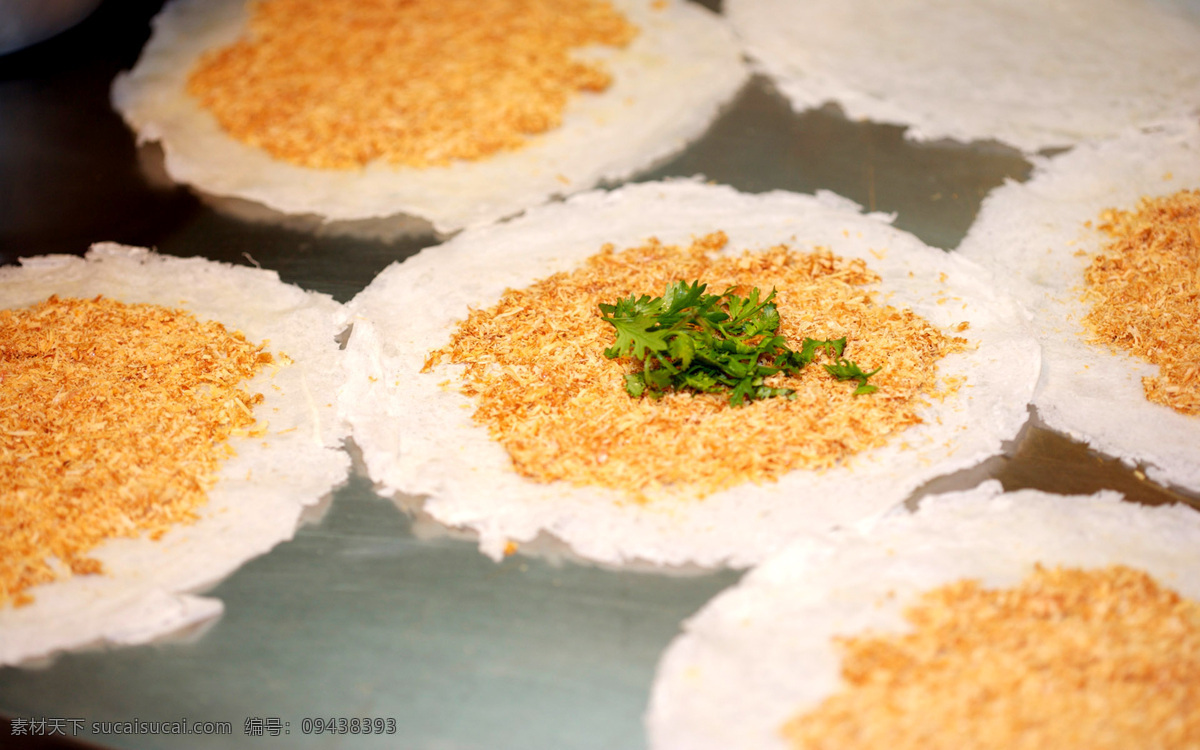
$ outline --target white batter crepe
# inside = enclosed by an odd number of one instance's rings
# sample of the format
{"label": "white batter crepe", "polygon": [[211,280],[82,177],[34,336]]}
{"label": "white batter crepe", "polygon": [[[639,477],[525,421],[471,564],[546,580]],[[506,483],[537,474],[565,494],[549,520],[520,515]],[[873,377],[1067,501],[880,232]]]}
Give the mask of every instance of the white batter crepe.
{"label": "white batter crepe", "polygon": [[975,0],[725,0],[725,13],[751,55],[799,111],[836,101],[850,117],[908,125],[907,136],[920,141],[948,138],[964,141],[995,139],[1029,152],[1115,135],[1128,128],[1200,111],[1200,20],[1165,0]]}
{"label": "white batter crepe", "polygon": [[268,351],[289,356],[294,362],[267,366],[246,388],[265,396],[253,413],[267,435],[230,439],[236,455],[225,462],[196,523],[174,527],[160,539],[111,539],[89,553],[104,564],[105,574],[70,577],[29,589],[35,602],[21,608],[0,608],[0,665],[47,656],[59,650],[106,644],[139,644],[221,614],[221,601],[192,594],[212,585],[245,562],[293,536],[302,510],[328,494],[349,472],[349,458],[340,444],[349,431],[337,414],[333,396],[345,378],[336,336],[342,329],[337,320],[341,306],[330,297],[282,283],[275,272],[222,264],[198,258],[184,259],[158,255],[144,249],[106,243],[93,246],[85,258],[61,255],[22,259],[22,266],[0,268],[0,309],[25,307],[55,295],[87,298],[100,295],[125,302],[144,302],[185,309],[203,320],[215,319],[254,342],[268,341]]}
{"label": "white batter crepe", "polygon": [[1151,508],[1122,501],[1119,494],[1107,491],[1088,497],[1057,496],[1030,490],[1003,495],[997,482],[989,482],[971,491],[924,498],[918,511],[890,514],[871,528],[805,536],[755,570],[692,617],[661,659],[647,715],[650,748],[680,750],[786,748],[779,727],[798,713],[813,708],[840,687],[840,659],[831,641],[832,636],[906,631],[902,610],[922,592],[964,578],[976,578],[989,587],[1016,585],[1033,570],[1034,564],[1098,567],[1119,563],[1143,570],[1187,598],[1200,599],[1197,547],[1200,542],[1200,513],[1181,505]]}
{"label": "white batter crepe", "polygon": [[[855,204],[827,192],[814,197],[780,192],[752,195],[690,181],[629,185],[613,192],[588,192],[560,204],[546,205],[506,224],[470,231],[386,269],[348,305],[354,327],[346,352],[353,376],[341,399],[369,472],[384,492],[428,496],[425,509],[442,523],[478,531],[483,552],[499,558],[507,541],[528,542],[543,530],[563,540],[582,557],[606,564],[639,560],[660,565],[741,566],[755,564],[801,530],[851,523],[889,509],[927,479],[976,464],[997,452],[1022,426],[1039,365],[1039,352],[1018,305],[994,293],[989,281],[973,263],[930,247],[891,226],[884,215],[863,215]],[[444,383],[457,372],[448,365],[420,374],[428,352],[443,345],[470,308],[494,305],[506,288],[521,288],[556,271],[574,268],[608,241],[623,249],[655,236],[667,244],[684,244],[719,229],[729,236],[728,253],[767,248],[783,241],[804,252],[823,244],[839,255],[862,259],[884,279],[879,288],[889,305],[911,308],[942,329],[966,319],[971,327],[961,334],[978,347],[942,360],[941,376],[966,375],[969,385],[923,412],[926,424],[907,430],[889,444],[825,472],[795,471],[776,483],[747,484],[694,501],[632,503],[614,491],[533,482],[517,475],[505,450],[472,420],[473,402]]]}
{"label": "white batter crepe", "polygon": [[1045,424],[1131,464],[1144,462],[1147,474],[1156,481],[1200,491],[1200,420],[1146,400],[1140,379],[1157,374],[1157,366],[1097,344],[1088,344],[1082,321],[1087,309],[1080,296],[1084,271],[1106,237],[1095,228],[1103,208],[1134,209],[1140,197],[1169,195],[1185,188],[1200,189],[1200,122],[1181,122],[1174,125],[1105,142],[1080,146],[1057,158],[1036,160],[1036,170],[1028,183],[1004,185],[986,198],[976,221],[958,249],[960,254],[991,267],[1001,282],[1031,311],[1044,354],[1043,373],[1033,402]]}
{"label": "white batter crepe", "polygon": [[429,219],[439,233],[485,224],[558,196],[585,189],[602,180],[620,180],[679,150],[703,131],[723,103],[739,89],[747,75],[737,43],[723,21],[699,6],[678,0],[615,0],[615,4],[641,31],[625,50],[603,50],[589,57],[604,60],[615,79],[605,93],[575,97],[564,113],[563,126],[531,139],[526,147],[476,162],[458,162],[446,167],[418,169],[373,163],[360,170],[317,170],[287,164],[226,136],[209,113],[202,111],[183,89],[189,72],[201,52],[233,42],[243,31],[246,16],[242,0],[175,0],[154,20],[154,33],[133,70],[114,81],[112,102],[137,133],[139,142],[162,141],[169,175],[206,193],[250,199],[287,213],[312,213],[331,219],[362,219],[404,213]]}

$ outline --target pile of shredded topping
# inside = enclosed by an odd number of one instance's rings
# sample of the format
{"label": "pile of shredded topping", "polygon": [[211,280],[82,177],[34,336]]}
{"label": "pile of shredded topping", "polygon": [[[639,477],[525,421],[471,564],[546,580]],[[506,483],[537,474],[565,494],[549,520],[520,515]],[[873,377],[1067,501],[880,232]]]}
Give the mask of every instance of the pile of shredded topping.
{"label": "pile of shredded topping", "polygon": [[790,721],[782,730],[794,747],[809,750],[852,748],[888,750],[1083,748],[1096,750],[1150,747],[1168,750],[1200,747],[1200,604],[1161,586],[1145,573],[1119,565],[1097,570],[1040,568],[1012,589],[985,590],[975,581],[958,582],[926,593],[906,614],[915,630],[902,636],[844,638],[843,675],[846,687],[811,712]]}
{"label": "pile of shredded topping", "polygon": [[474,160],[524,145],[527,136],[558,127],[569,99],[577,91],[599,92],[611,85],[611,76],[601,64],[572,58],[572,50],[589,45],[626,46],[638,31],[607,0],[258,0],[250,5],[249,35],[230,46],[204,54],[191,74],[186,88],[232,137],[288,162],[315,168],[356,168],[374,160],[416,167],[447,164],[452,159]]}
{"label": "pile of shredded topping", "polygon": [[[738,255],[719,253],[728,239],[717,232],[682,248],[653,241],[618,253],[610,244],[575,271],[555,274],[524,289],[507,291],[494,307],[472,311],[445,347],[430,354],[426,370],[443,361],[464,365],[460,388],[478,404],[474,415],[507,450],[518,473],[539,482],[562,481],[617,489],[640,501],[666,490],[698,497],[745,481],[767,482],[798,468],[829,468],[851,454],[884,444],[892,435],[921,421],[918,411],[930,395],[943,394],[960,385],[939,383],[935,366],[943,355],[964,348],[965,340],[947,336],[912,312],[874,303],[867,286],[880,280],[862,261],[839,258],[823,248],[807,254],[782,246]],[[699,279],[715,291],[733,286],[744,296],[752,286],[775,291],[781,322],[778,332],[797,351],[805,337],[848,340],[844,354],[867,370],[883,367],[870,381],[880,390],[862,397],[824,371],[821,358],[794,377],[780,373],[767,379],[768,386],[796,389],[796,399],[771,398],[732,408],[727,394],[670,393],[659,400],[630,398],[624,387],[624,374],[637,366],[629,359],[607,359],[602,352],[614,341],[613,327],[603,321],[597,304],[633,294],[658,296],[669,282]]]}
{"label": "pile of shredded topping", "polygon": [[1159,366],[1159,375],[1142,380],[1147,399],[1188,415],[1200,415],[1200,191],[1185,190],[1163,198],[1143,198],[1135,211],[1105,210],[1100,228],[1112,238],[1086,271],[1087,297],[1093,304],[1085,320],[1099,340],[1122,349]]}
{"label": "pile of shredded topping", "polygon": [[157,539],[173,524],[193,520],[215,478],[219,462],[232,452],[225,440],[254,426],[251,407],[263,399],[260,393],[252,396],[239,386],[272,360],[272,355],[216,322],[201,322],[187,312],[146,304],[126,304],[102,297],[88,300],[53,297],[28,309],[0,310],[0,521],[0,605],[29,603],[28,587],[55,579],[63,566],[77,574],[100,572],[101,564],[87,554],[105,538],[146,534]]}

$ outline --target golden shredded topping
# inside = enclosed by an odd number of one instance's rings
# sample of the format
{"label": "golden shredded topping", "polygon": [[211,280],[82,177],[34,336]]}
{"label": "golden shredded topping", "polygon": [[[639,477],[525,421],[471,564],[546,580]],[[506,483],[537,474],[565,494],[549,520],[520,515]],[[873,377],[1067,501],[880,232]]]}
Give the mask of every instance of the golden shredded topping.
{"label": "golden shredded topping", "polygon": [[[555,274],[522,290],[508,290],[493,308],[472,311],[445,347],[430,354],[426,370],[443,361],[465,365],[460,388],[479,405],[474,415],[507,450],[518,473],[540,482],[560,481],[619,489],[642,501],[664,488],[696,497],[747,481],[768,482],[798,468],[828,468],[853,453],[880,445],[893,434],[921,421],[917,413],[927,395],[944,394],[957,386],[937,383],[936,363],[944,354],[964,348],[965,340],[947,337],[913,312],[875,303],[866,287],[879,279],[861,260],[844,260],[823,249],[804,254],[781,245],[762,252],[717,256],[727,237],[717,232],[683,248],[652,241],[617,253],[609,244],[575,271]],[[630,398],[622,377],[636,366],[627,359],[608,360],[602,352],[614,342],[613,328],[602,320],[597,306],[631,294],[661,296],[668,282],[700,280],[717,292],[734,285],[743,296],[755,285],[765,293],[775,288],[781,321],[779,332],[796,351],[806,337],[821,339],[849,338],[844,354],[867,371],[884,366],[869,382],[880,390],[865,396],[852,396],[853,386],[833,379],[816,362],[793,377],[781,373],[766,380],[768,386],[794,388],[798,398],[766,398],[742,407],[729,407],[727,395],[671,393],[658,400]]]}
{"label": "golden shredded topping", "polygon": [[126,304],[101,297],[89,300],[52,297],[28,309],[0,310],[0,517],[0,605],[32,602],[25,588],[58,578],[54,557],[74,574],[101,572],[101,564],[87,553],[109,537],[161,536],[173,524],[193,520],[214,480],[219,461],[232,452],[225,442],[234,431],[248,430],[255,422],[250,408],[263,399],[238,386],[272,360],[272,355],[216,322],[201,322],[187,312],[146,304]]}
{"label": "golden shredded topping", "polygon": [[571,58],[572,49],[595,44],[623,47],[638,33],[635,27],[606,0],[259,0],[252,2],[248,36],[227,47],[204,54],[189,77],[187,89],[233,138],[263,149],[278,159],[315,168],[356,168],[374,160],[416,167],[447,164],[453,159],[478,159],[523,145],[526,136],[558,127],[570,96],[578,91],[599,92],[611,85],[611,76],[601,64]]}
{"label": "golden shredded topping", "polygon": [[844,688],[813,711],[789,721],[782,732],[797,749],[922,750],[1076,748],[1123,750],[1136,747],[1169,750],[1200,747],[1200,604],[1159,585],[1147,574],[1120,565],[1094,571],[1039,568],[1022,583],[1011,589],[985,590],[976,581],[961,581],[926,593],[906,614],[915,630],[905,635],[842,638]]}
{"label": "golden shredded topping", "polygon": [[1159,375],[1142,379],[1147,399],[1188,415],[1200,415],[1200,191],[1185,190],[1165,198],[1143,198],[1135,211],[1105,210],[1099,228],[1112,238],[1085,273],[1087,297],[1093,304],[1085,320],[1099,341],[1118,347],[1160,367]]}

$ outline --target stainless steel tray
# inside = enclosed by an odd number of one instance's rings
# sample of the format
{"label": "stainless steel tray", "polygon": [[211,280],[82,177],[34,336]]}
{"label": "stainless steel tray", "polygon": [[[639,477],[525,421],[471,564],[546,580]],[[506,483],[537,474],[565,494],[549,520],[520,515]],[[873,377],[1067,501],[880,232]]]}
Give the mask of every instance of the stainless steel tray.
{"label": "stainless steel tray", "polygon": [[[643,748],[642,718],[657,658],[688,615],[740,576],[733,571],[684,578],[604,569],[516,556],[497,564],[479,555],[472,541],[429,534],[431,527],[375,493],[360,469],[292,541],[249,563],[211,592],[225,602],[225,614],[205,632],[145,647],[65,655],[40,668],[0,668],[0,715],[60,728],[77,740],[118,748],[359,747],[532,749],[536,748]],[[92,241],[111,240],[276,269],[285,280],[348,300],[387,265],[439,240],[427,232],[390,235],[386,227],[353,224],[319,230],[313,222],[249,220],[164,181],[156,149],[135,149],[132,136],[108,106],[108,87],[116,72],[133,64],[159,1],[108,0],[91,19],[57,39],[0,60],[0,263],[46,252],[82,253]],[[831,189],[873,210],[896,213],[896,225],[943,249],[953,250],[967,230],[984,194],[1007,179],[1023,180],[1031,167],[1017,152],[997,144],[909,144],[898,127],[848,121],[834,107],[796,115],[766,81],[755,78],[701,141],[638,180],[699,174],[745,191]],[[1034,424],[1007,453],[970,472],[938,480],[923,491],[971,486],[985,477],[997,477],[1009,488],[1036,487],[1065,494],[1114,487],[1136,502],[1199,501],[1146,482],[1136,472]],[[231,735],[96,734],[93,722],[181,721],[230,723]],[[353,718],[394,720],[395,734],[349,734]],[[312,719],[335,720],[334,731],[315,732]],[[17,743],[0,724],[0,748]]]}

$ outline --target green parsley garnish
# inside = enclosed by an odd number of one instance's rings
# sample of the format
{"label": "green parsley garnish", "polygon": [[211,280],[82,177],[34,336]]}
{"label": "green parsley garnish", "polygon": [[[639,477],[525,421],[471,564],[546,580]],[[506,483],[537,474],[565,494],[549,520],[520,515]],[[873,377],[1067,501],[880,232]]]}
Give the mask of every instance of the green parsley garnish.
{"label": "green parsley garnish", "polygon": [[859,384],[852,395],[868,394],[877,391],[877,386],[867,384],[867,379],[879,371],[881,366],[869,372],[863,372],[857,364],[847,359],[841,358],[836,363],[824,365],[824,369],[840,381],[855,380]]}
{"label": "green parsley garnish", "polygon": [[824,368],[838,380],[857,380],[856,395],[876,391],[866,380],[881,368],[864,373],[858,365],[842,357],[846,338],[824,341],[806,338],[799,352],[790,349],[783,337],[776,334],[780,320],[774,300],[775,290],[762,299],[760,289],[752,288],[747,298],[734,294],[732,286],[721,295],[705,294],[708,285],[680,280],[668,285],[663,297],[633,296],[618,300],[616,304],[599,304],[603,319],[617,331],[615,344],[603,352],[609,359],[630,356],[644,363],[642,371],[625,375],[625,389],[634,398],[646,395],[656,399],[672,389],[705,392],[730,391],[730,404],[736,407],[753,400],[777,396],[795,397],[794,389],[766,387],[764,379],[779,372],[795,375],[821,352],[836,362]]}

